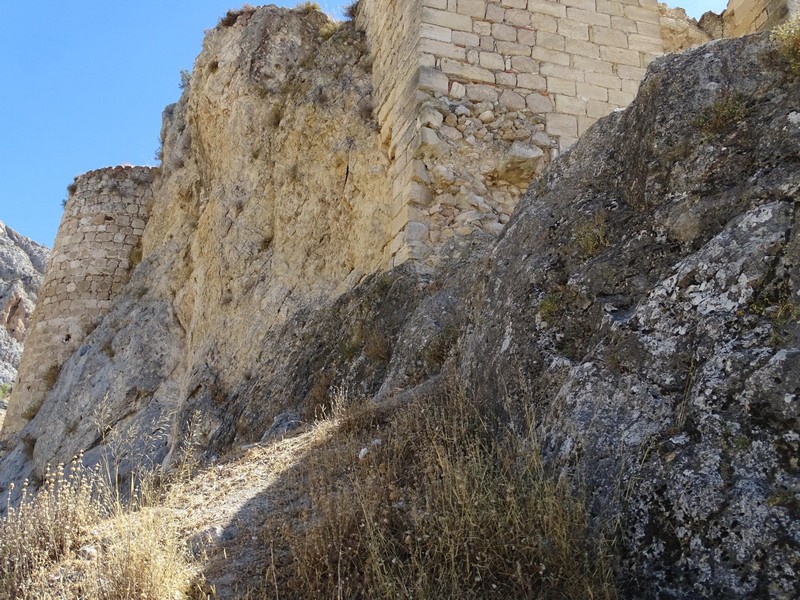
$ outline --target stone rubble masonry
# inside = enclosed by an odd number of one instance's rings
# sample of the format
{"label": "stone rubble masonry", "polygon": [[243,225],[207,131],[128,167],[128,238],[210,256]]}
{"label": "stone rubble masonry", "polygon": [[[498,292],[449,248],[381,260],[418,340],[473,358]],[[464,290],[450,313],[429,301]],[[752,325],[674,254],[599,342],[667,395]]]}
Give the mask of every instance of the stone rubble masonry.
{"label": "stone rubble masonry", "polygon": [[[520,183],[516,187],[498,175],[503,165],[487,165],[486,154],[499,157],[516,144],[512,159],[542,151],[540,160],[545,162],[572,145],[596,120],[632,102],[649,61],[664,53],[657,0],[361,0],[358,24],[366,32],[374,60],[373,67],[377,112],[384,142],[394,164],[392,208],[393,225],[385,256],[388,266],[413,259],[430,261],[443,239],[475,229],[498,233],[526,187]],[[446,190],[438,185],[431,171],[443,168],[457,175]],[[469,189],[459,172],[480,172],[477,188]],[[455,214],[432,220],[444,204],[455,208]],[[460,192],[462,197],[472,197],[472,208],[453,198]],[[431,114],[430,108],[440,111],[445,123]],[[476,152],[463,151],[465,146],[472,146]]]}
{"label": "stone rubble masonry", "polygon": [[17,433],[35,414],[50,390],[64,361],[75,351],[110,308],[113,296],[129,279],[152,202],[152,187],[154,170],[148,167],[126,167],[97,169],[78,177],[70,188],[70,193],[51,254],[26,342],[25,350],[3,429],[4,438]]}
{"label": "stone rubble masonry", "polygon": [[784,21],[792,14],[796,14],[800,5],[797,0],[729,0],[725,15],[725,37],[735,37],[767,30]]}

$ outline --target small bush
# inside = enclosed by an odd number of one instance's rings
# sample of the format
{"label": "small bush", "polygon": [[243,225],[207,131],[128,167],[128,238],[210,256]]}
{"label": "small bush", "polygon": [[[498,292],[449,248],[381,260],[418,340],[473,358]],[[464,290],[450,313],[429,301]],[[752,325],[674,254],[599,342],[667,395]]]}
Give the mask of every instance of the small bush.
{"label": "small bush", "polygon": [[575,239],[585,256],[590,257],[594,257],[604,248],[608,245],[607,219],[605,213],[599,213],[575,228]]}
{"label": "small bush", "polygon": [[184,89],[190,85],[191,79],[191,71],[184,69],[180,70],[180,79],[179,88]]}
{"label": "small bush", "polygon": [[228,10],[225,16],[220,19],[219,25],[225,27],[229,27],[235,24],[241,12],[236,10]]}
{"label": "small bush", "polygon": [[744,120],[747,116],[747,108],[740,94],[734,94],[726,93],[714,101],[701,115],[697,121],[702,130],[710,134],[719,133],[732,126]]}
{"label": "small bush", "polygon": [[775,28],[772,33],[772,40],[777,46],[779,51],[787,60],[792,70],[796,75],[800,75],[800,14],[798,14],[785,23]]}
{"label": "small bush", "polygon": [[0,402],[4,402],[10,397],[12,389],[12,385],[7,383],[2,383],[4,384],[0,384]]}
{"label": "small bush", "polygon": [[327,40],[331,38],[335,34],[339,27],[339,24],[333,21],[330,21],[324,24],[323,24],[319,31],[319,35],[322,40]]}
{"label": "small bush", "polygon": [[391,357],[391,347],[389,342],[383,334],[378,329],[374,329],[367,335],[364,347],[364,353],[366,357],[373,361],[381,363],[388,363]]}

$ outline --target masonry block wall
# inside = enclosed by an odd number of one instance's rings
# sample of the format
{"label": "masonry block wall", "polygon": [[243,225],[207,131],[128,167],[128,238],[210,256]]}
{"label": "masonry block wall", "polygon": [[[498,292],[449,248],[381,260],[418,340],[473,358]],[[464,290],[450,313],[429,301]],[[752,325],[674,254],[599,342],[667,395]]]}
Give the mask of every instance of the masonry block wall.
{"label": "masonry block wall", "polygon": [[767,30],[786,20],[789,15],[798,12],[798,0],[730,0],[725,15],[725,35],[731,37],[735,37]]}
{"label": "masonry block wall", "polygon": [[52,387],[63,363],[77,348],[110,308],[113,296],[128,281],[148,216],[152,197],[153,169],[146,167],[117,167],[93,171],[78,177],[72,186],[48,265],[28,334],[24,353],[3,429],[3,437],[15,434],[34,416]]}
{"label": "masonry block wall", "polygon": [[[390,156],[396,161],[394,172],[393,222],[386,254],[388,265],[411,259],[430,260],[445,239],[477,229],[498,234],[525,189],[524,177],[539,169],[531,163],[535,158],[545,162],[572,145],[597,119],[632,102],[648,63],[663,52],[657,0],[414,0],[406,2],[387,0],[362,0],[358,23],[366,32],[374,58],[373,70],[379,119]],[[522,168],[509,173],[508,164],[522,164]]]}

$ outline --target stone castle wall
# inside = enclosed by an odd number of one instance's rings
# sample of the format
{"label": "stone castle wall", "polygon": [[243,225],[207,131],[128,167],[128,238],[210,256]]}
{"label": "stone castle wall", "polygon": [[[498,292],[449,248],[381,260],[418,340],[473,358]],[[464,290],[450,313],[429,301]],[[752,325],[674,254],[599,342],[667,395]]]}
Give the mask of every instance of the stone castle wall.
{"label": "stone castle wall", "polygon": [[[374,74],[380,74],[374,81],[375,114],[381,127],[382,142],[392,162],[389,173],[392,189],[389,239],[395,239],[408,224],[406,199],[414,195],[413,187],[417,185],[413,180],[414,161],[412,157],[418,134],[416,107],[420,101],[418,80],[419,74],[419,37],[422,0],[407,0],[403,2],[392,0],[372,0],[362,2],[358,17],[362,28],[369,32]],[[386,248],[385,260],[389,262],[396,250],[391,242]]]}
{"label": "stone castle wall", "polygon": [[366,32],[374,60],[373,68],[379,124],[393,164],[393,219],[386,254],[388,266],[412,259],[430,261],[445,240],[477,229],[497,234],[508,220],[532,175],[558,153],[570,147],[596,120],[632,101],[649,62],[663,52],[657,0],[416,0],[402,3],[389,0],[362,0],[358,23]]}
{"label": "stone castle wall", "polygon": [[114,294],[128,281],[148,216],[152,195],[153,169],[145,167],[117,167],[93,171],[78,177],[72,186],[48,265],[26,341],[25,350],[3,429],[4,437],[16,433],[33,417],[53,385],[63,363],[77,348],[110,308]]}
{"label": "stone castle wall", "polygon": [[791,14],[795,14],[798,9],[798,0],[730,0],[725,14],[725,37],[735,37],[767,30],[784,21]]}

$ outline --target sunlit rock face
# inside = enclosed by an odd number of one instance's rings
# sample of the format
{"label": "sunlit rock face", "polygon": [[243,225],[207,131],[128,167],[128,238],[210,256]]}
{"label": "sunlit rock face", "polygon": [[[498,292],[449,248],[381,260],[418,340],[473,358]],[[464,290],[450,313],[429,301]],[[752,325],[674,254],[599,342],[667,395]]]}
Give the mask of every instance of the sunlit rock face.
{"label": "sunlit rock face", "polygon": [[23,345],[37,299],[48,256],[48,249],[21,235],[0,222],[0,384],[13,384],[22,354]]}
{"label": "sunlit rock face", "polygon": [[[370,61],[363,38],[350,24],[324,36],[325,17],[266,7],[237,13],[210,32],[182,99],[164,113],[162,167],[155,175],[140,256],[102,319],[63,363],[43,403],[24,425],[0,464],[0,486],[41,476],[47,463],[66,461],[81,450],[88,465],[107,458],[123,477],[136,465],[168,465],[182,447],[212,460],[236,447],[275,438],[312,419],[342,391],[378,402],[431,401],[453,384],[486,403],[512,395],[531,409],[549,466],[574,472],[583,480],[597,528],[614,523],[624,598],[796,598],[800,593],[795,573],[800,569],[798,517],[798,395],[800,391],[800,246],[796,211],[800,194],[800,83],[765,35],[718,42],[653,61],[634,104],[599,121],[534,179],[502,232],[476,229],[437,248],[441,260],[425,265],[410,261],[388,270],[390,161],[365,101],[371,97]],[[531,154],[522,149],[509,158],[506,171],[517,174]]]}

